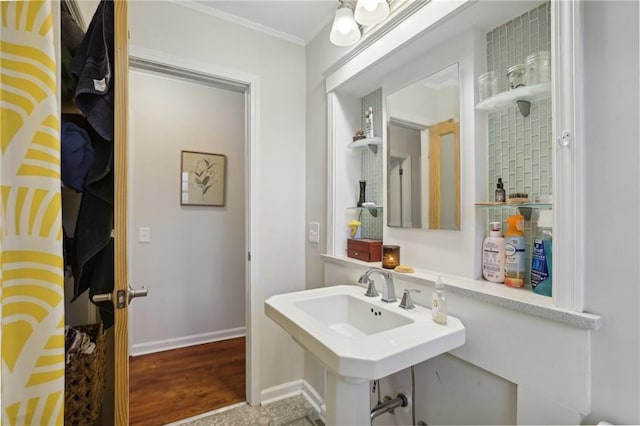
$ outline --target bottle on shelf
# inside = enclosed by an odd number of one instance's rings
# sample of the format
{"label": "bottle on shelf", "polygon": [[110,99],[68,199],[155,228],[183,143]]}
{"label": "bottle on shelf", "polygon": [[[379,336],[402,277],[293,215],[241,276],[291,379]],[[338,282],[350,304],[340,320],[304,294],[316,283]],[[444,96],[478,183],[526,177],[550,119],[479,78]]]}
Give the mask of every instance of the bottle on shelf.
{"label": "bottle on shelf", "polygon": [[495,195],[495,202],[505,203],[506,201],[506,192],[504,189],[504,185],[501,178],[498,178],[498,181],[496,186]]}
{"label": "bottle on shelf", "polygon": [[365,118],[365,132],[366,138],[370,139],[374,137],[373,124],[373,108],[370,106],[367,111]]}
{"label": "bottle on shelf", "polygon": [[505,240],[502,236],[500,226],[501,222],[491,222],[490,225],[491,228],[488,235],[484,240],[482,248],[482,267],[483,277],[488,281],[499,283],[503,283],[505,279]]}
{"label": "bottle on shelf", "polygon": [[360,179],[359,184],[359,199],[357,203],[357,207],[361,207],[364,205],[362,204],[366,202],[365,196],[366,186],[366,181]]}
{"label": "bottle on shelf", "polygon": [[435,288],[433,292],[432,305],[432,318],[434,322],[441,324],[447,324],[447,301],[445,288],[440,276],[438,276],[435,284]]}
{"label": "bottle on shelf", "polygon": [[535,293],[552,296],[552,220],[552,210],[543,210],[539,212],[538,224],[538,234],[533,241],[531,275],[531,285]]}
{"label": "bottle on shelf", "polygon": [[525,240],[523,226],[524,216],[518,214],[507,218],[508,228],[505,234],[505,285],[519,288],[524,287],[526,271],[525,246]]}

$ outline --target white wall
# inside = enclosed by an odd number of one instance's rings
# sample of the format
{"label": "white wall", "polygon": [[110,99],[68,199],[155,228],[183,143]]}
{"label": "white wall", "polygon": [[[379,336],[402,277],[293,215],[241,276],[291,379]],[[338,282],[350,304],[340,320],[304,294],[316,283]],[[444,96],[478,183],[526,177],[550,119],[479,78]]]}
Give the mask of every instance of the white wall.
{"label": "white wall", "polygon": [[611,1],[585,2],[585,40],[587,47],[585,58],[585,134],[587,182],[586,215],[586,274],[585,306],[588,311],[598,312],[604,319],[604,328],[593,334],[592,347],[593,376],[592,381],[592,415],[586,420],[595,422],[605,419],[615,424],[640,424],[640,311],[639,260],[640,230],[638,217],[640,178],[638,162],[640,156],[639,107],[639,2]]}
{"label": "white wall", "polygon": [[[327,249],[327,101],[324,78],[322,74],[326,67],[340,57],[348,48],[334,46],[327,42],[329,36],[330,26],[326,26],[306,47],[306,130],[305,183],[306,189],[305,212],[307,222],[320,222],[320,243],[307,242],[305,253],[305,268],[306,288],[313,288],[322,287],[324,280],[323,263],[319,255],[326,253]],[[305,354],[304,371],[304,378],[321,396],[324,392],[324,370],[316,360],[309,354]]]}
{"label": "white wall", "polygon": [[[638,2],[591,1],[583,3],[586,11],[585,22],[587,49],[585,72],[587,80],[585,85],[586,101],[587,189],[587,238],[586,311],[602,314],[605,326],[601,329],[591,332],[591,354],[575,353],[576,359],[590,357],[592,369],[591,386],[591,414],[583,421],[594,422],[605,419],[618,424],[640,424],[640,361],[639,332],[640,292],[638,287],[640,234],[638,217],[640,177],[638,173],[639,147],[638,115]],[[307,74],[318,86],[319,73],[335,61],[340,51],[330,46],[325,34],[320,34],[308,47],[308,53],[317,69],[308,68]],[[306,215],[321,217],[324,208],[313,193],[308,193],[307,206],[314,206]],[[317,179],[324,174],[324,165],[307,162],[307,180]],[[308,147],[318,150],[317,144],[327,136],[319,133],[327,127],[316,123],[314,135],[307,140]],[[326,106],[326,99],[318,95],[307,98],[307,108],[319,111]],[[479,416],[477,422],[488,421],[495,407],[486,405],[486,418]],[[463,185],[478,191],[485,187],[474,182],[463,181]],[[314,264],[320,264],[322,260],[307,257],[307,271]],[[561,360],[562,365],[572,365],[571,358]],[[465,404],[459,404],[451,409],[465,410]],[[467,386],[473,386],[476,382],[469,378]],[[448,375],[451,367],[442,366]],[[528,366],[522,364],[518,367],[524,371]],[[476,170],[476,175],[482,175],[484,170]]]}
{"label": "white wall", "polygon": [[[259,270],[253,284],[256,290],[252,313],[256,321],[254,348],[258,363],[254,366],[260,370],[257,386],[260,390],[301,378],[303,370],[303,351],[276,325],[263,314],[263,301],[271,295],[301,289],[305,286],[304,254],[305,158],[305,53],[303,47],[203,14],[174,3],[129,1],[130,44],[222,68],[255,75],[259,83],[258,127],[259,150],[258,154],[259,170],[251,171],[258,174],[260,197],[256,206],[251,206],[258,211],[256,235],[257,247],[253,247],[252,260]],[[198,298],[198,293],[189,297]]]}
{"label": "white wall", "polygon": [[[244,94],[131,68],[129,81],[130,141],[130,170],[132,250],[131,255],[132,281],[136,287],[146,286],[150,293],[146,299],[134,304],[130,317],[130,336],[132,355],[243,335],[245,324],[245,232],[244,119],[245,109]],[[226,194],[224,207],[180,206],[181,150],[221,154],[226,155]],[[152,240],[148,243],[137,241],[139,227],[150,227]]]}
{"label": "white wall", "polygon": [[[415,408],[416,422],[423,421],[429,424],[446,425],[477,425],[481,424],[498,425],[516,425],[516,388],[514,384],[448,354],[445,354],[414,366],[416,404]],[[388,395],[394,397],[401,391],[411,398],[411,369],[406,369],[380,380],[381,397]],[[387,425],[391,424],[412,425],[412,407],[410,406],[396,409],[393,415],[387,414],[374,420],[373,425]],[[372,396],[372,407],[377,403],[377,397]],[[460,409],[460,401],[464,401],[464,409]],[[468,377],[477,377],[477,380],[470,381]],[[485,410],[490,405],[492,410]]]}
{"label": "white wall", "polygon": [[[403,226],[421,227],[421,206],[428,208],[428,201],[421,198],[423,180],[421,181],[424,165],[423,159],[428,156],[426,152],[421,157],[421,131],[397,125],[387,125],[387,131],[393,146],[393,158],[396,162],[404,162],[410,158],[410,162],[404,170],[402,191],[404,208],[400,209],[400,183],[399,168],[403,165],[399,163],[392,175],[392,181],[388,183],[387,216],[388,223],[395,223],[395,226]],[[403,220],[399,217],[402,210]],[[390,197],[397,198],[393,202]]]}
{"label": "white wall", "polygon": [[436,101],[437,91],[427,87],[419,82],[394,93],[387,93],[386,103],[387,113],[389,117],[427,126],[437,123],[439,121],[436,116],[438,105]]}

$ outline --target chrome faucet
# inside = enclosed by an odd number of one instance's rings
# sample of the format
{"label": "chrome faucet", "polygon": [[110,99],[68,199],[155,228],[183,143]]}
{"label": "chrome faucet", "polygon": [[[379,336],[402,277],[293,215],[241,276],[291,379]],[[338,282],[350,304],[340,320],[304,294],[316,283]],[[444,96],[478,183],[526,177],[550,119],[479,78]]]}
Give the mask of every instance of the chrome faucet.
{"label": "chrome faucet", "polygon": [[358,282],[361,284],[369,284],[370,282],[369,276],[374,273],[380,274],[384,279],[384,283],[381,300],[388,303],[392,302],[397,301],[395,294],[395,292],[392,273],[376,267],[371,267],[359,278]]}

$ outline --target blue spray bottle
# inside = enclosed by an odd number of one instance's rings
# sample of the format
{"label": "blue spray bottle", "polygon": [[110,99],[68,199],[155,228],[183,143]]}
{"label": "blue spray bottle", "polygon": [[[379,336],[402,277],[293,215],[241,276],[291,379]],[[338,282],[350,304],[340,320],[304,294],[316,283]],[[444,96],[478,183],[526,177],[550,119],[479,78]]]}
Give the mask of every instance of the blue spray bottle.
{"label": "blue spray bottle", "polygon": [[541,210],[537,224],[538,228],[538,234],[533,242],[531,276],[531,285],[535,293],[550,296],[552,295],[552,237],[553,217],[552,210]]}

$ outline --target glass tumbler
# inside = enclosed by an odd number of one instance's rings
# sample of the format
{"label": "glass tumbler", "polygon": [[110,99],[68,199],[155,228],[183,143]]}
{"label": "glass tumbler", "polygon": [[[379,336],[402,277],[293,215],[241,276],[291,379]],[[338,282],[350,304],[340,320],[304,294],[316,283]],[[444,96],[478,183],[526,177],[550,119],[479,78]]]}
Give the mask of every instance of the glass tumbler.
{"label": "glass tumbler", "polygon": [[497,72],[493,71],[488,72],[483,74],[478,77],[478,81],[479,99],[480,102],[493,96],[498,93],[498,76]]}
{"label": "glass tumbler", "polygon": [[525,86],[525,66],[522,64],[518,64],[512,66],[507,69],[507,75],[509,82],[510,89],[515,89],[519,87]]}
{"label": "glass tumbler", "polygon": [[547,82],[551,80],[550,56],[548,51],[541,51],[539,52],[528,55],[526,61],[526,84],[529,85]]}

